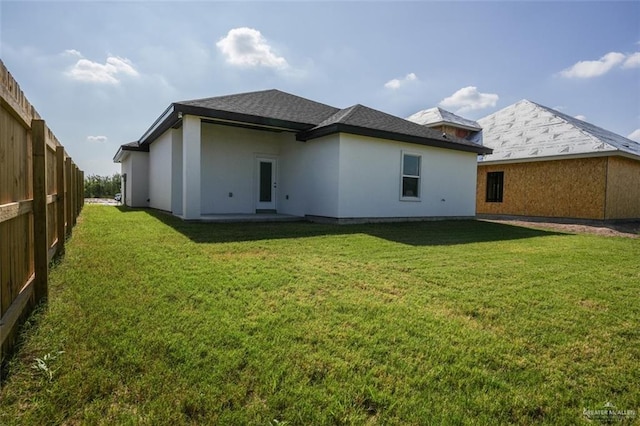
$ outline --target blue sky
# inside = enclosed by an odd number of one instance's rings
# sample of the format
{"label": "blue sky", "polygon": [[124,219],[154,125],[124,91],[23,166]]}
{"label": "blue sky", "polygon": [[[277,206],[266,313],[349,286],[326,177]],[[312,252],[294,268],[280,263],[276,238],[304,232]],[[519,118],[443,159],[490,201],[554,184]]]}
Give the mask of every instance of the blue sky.
{"label": "blue sky", "polygon": [[0,57],[63,145],[86,174],[110,175],[120,170],[111,160],[120,144],[137,140],[172,101],[275,88],[342,108],[358,103],[403,117],[437,105],[471,119],[478,119],[525,98],[640,141],[640,1],[625,2],[206,2],[167,1],[145,2],[41,2],[0,0]]}

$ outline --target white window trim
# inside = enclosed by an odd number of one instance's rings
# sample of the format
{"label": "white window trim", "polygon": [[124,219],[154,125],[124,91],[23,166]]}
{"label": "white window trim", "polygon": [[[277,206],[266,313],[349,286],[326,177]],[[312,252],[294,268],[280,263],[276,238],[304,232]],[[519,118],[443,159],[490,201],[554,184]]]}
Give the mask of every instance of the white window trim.
{"label": "white window trim", "polygon": [[[400,173],[399,192],[400,197],[400,201],[417,202],[421,202],[422,188],[423,187],[422,182],[422,155],[418,153],[407,151],[401,151]],[[413,197],[409,197],[403,196],[403,177],[409,177],[418,178],[418,192],[417,196]],[[404,175],[404,161],[405,155],[416,157],[418,157],[419,161],[419,175]]]}

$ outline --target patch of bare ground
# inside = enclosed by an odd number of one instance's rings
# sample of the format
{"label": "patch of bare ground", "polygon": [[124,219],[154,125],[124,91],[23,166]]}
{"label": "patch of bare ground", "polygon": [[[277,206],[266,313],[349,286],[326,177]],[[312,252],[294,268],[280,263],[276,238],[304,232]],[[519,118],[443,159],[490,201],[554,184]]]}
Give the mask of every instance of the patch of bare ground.
{"label": "patch of bare ground", "polygon": [[551,230],[558,232],[577,234],[593,234],[603,236],[621,237],[636,238],[640,238],[640,221],[636,221],[620,223],[602,224],[576,224],[532,221],[520,220],[487,220],[487,221],[536,229]]}
{"label": "patch of bare ground", "polygon": [[118,202],[111,198],[85,198],[85,204],[109,205],[120,205],[122,204]]}

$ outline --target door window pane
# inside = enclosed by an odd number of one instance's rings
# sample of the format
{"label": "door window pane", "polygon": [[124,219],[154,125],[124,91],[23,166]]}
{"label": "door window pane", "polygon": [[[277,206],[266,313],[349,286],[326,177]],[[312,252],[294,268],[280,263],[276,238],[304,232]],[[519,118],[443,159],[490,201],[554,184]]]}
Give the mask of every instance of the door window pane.
{"label": "door window pane", "polygon": [[272,162],[260,162],[260,169],[259,171],[260,175],[260,179],[259,202],[272,202],[272,193],[271,189],[272,185]]}

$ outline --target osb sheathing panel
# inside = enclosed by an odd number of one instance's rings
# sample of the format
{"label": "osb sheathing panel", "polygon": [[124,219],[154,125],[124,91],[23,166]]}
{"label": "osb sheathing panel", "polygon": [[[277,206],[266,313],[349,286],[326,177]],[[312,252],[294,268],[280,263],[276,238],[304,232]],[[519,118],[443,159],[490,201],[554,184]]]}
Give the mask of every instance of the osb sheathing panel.
{"label": "osb sheathing panel", "polygon": [[640,161],[630,159],[622,157],[609,157],[607,185],[606,210],[606,219],[640,219]]}
{"label": "osb sheathing panel", "polygon": [[461,138],[465,138],[469,136],[470,131],[466,129],[461,129],[456,127],[444,125],[440,125],[442,126],[437,126],[433,127],[433,129],[453,136]]}
{"label": "osb sheathing panel", "polygon": [[[594,219],[604,219],[607,158],[593,158],[532,162],[498,165],[479,165],[478,169],[476,209],[478,214],[491,214]],[[486,182],[487,172],[504,171],[503,203],[486,203]]]}

